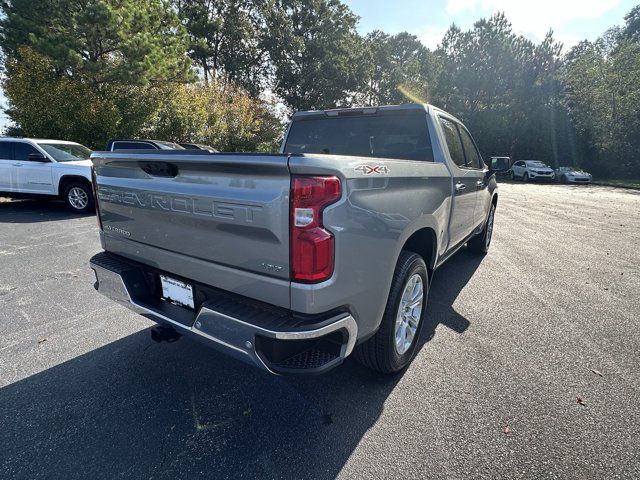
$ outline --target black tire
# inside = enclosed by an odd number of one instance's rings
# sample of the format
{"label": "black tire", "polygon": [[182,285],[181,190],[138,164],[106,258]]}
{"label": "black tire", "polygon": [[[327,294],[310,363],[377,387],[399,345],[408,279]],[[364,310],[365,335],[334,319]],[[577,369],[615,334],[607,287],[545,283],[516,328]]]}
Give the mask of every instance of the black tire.
{"label": "black tire", "polygon": [[[357,347],[354,352],[356,360],[368,368],[386,374],[396,373],[406,367],[411,361],[416,353],[422,328],[425,322],[425,315],[429,288],[427,269],[423,258],[418,254],[407,251],[402,251],[396,266],[386,307],[379,329],[375,335]],[[418,274],[421,278],[423,283],[423,301],[421,314],[412,343],[406,352],[399,354],[395,344],[395,326],[401,299],[406,285],[414,274]]]}
{"label": "black tire", "polygon": [[480,233],[475,236],[467,243],[467,247],[471,252],[483,255],[487,254],[491,244],[493,229],[493,224],[495,216],[496,205],[492,203],[492,204],[483,229]]}
{"label": "black tire", "polygon": [[564,175],[563,174],[560,180],[560,181],[562,184],[566,184],[568,183],[567,179],[568,178]]}
{"label": "black tire", "polygon": [[515,176],[513,170],[511,170],[510,173],[510,180],[513,180],[511,181],[515,180]]}
{"label": "black tire", "polygon": [[[69,209],[74,212],[79,213],[86,213],[94,210],[94,202],[92,190],[88,185],[80,182],[73,182],[66,186],[64,194],[64,199]],[[82,202],[78,199],[84,199],[86,195],[86,202]],[[83,196],[79,193],[81,192],[85,195]]]}

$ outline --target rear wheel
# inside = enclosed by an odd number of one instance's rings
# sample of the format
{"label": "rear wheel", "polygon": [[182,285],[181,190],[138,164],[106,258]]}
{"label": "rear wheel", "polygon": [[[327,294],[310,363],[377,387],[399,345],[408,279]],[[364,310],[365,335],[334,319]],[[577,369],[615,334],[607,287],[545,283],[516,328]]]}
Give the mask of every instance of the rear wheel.
{"label": "rear wheel", "polygon": [[69,208],[73,211],[79,213],[83,213],[91,211],[94,206],[93,198],[91,190],[87,185],[79,182],[73,182],[66,187],[65,192],[65,200]]}
{"label": "rear wheel", "polygon": [[397,372],[407,366],[413,358],[416,352],[425,314],[428,290],[428,278],[426,265],[421,256],[409,251],[402,251],[396,267],[388,300],[380,327],[376,334],[368,340],[357,347],[354,353],[357,360],[364,365],[379,372],[388,374]]}
{"label": "rear wheel", "polygon": [[496,205],[492,204],[484,227],[482,231],[468,242],[467,246],[472,252],[484,255],[488,252],[491,243],[493,230]]}

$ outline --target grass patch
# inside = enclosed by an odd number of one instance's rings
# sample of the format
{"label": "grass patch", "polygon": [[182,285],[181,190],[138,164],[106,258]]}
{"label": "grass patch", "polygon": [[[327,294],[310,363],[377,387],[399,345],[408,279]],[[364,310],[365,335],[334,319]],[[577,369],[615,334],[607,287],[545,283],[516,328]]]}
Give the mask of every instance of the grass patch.
{"label": "grass patch", "polygon": [[594,179],[592,184],[600,185],[613,186],[636,189],[640,189],[640,180],[613,179]]}

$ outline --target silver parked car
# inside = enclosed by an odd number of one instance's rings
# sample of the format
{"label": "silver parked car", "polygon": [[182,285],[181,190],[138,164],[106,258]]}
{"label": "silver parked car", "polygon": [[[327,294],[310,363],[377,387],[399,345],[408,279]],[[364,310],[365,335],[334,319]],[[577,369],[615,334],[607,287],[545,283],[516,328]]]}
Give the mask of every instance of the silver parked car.
{"label": "silver parked car", "polygon": [[578,168],[570,167],[559,167],[556,171],[556,178],[559,182],[564,184],[571,183],[577,183],[586,184],[591,183],[592,179],[592,175]]}
{"label": "silver parked car", "polygon": [[514,163],[511,170],[511,179],[520,179],[526,182],[530,180],[553,180],[555,177],[555,173],[553,169],[541,161],[535,160],[521,160]]}

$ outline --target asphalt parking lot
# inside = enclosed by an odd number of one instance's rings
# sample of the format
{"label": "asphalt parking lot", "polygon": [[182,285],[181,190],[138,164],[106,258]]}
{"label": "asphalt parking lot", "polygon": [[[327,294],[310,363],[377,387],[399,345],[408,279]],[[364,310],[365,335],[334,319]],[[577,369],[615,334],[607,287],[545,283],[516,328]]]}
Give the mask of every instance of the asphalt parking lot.
{"label": "asphalt parking lot", "polygon": [[93,275],[86,262],[99,248],[95,217],[76,217],[57,204],[30,201],[0,202],[0,478],[174,479],[179,478],[558,478],[603,479],[640,478],[640,192],[606,187],[502,184],[492,250],[483,260],[462,251],[436,273],[430,296],[428,326],[420,353],[409,369],[399,376],[380,378],[351,360],[325,376],[299,378],[270,376],[185,339],[173,344],[154,344],[149,337],[150,322],[99,296],[93,289]]}

